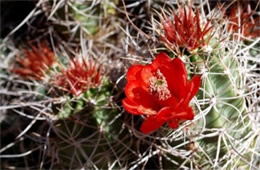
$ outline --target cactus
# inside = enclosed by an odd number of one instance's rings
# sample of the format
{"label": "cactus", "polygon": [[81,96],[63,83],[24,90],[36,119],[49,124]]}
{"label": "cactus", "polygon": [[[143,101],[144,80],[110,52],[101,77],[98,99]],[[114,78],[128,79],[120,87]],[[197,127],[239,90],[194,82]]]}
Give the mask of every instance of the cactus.
{"label": "cactus", "polygon": [[[62,1],[58,2],[54,1],[47,1],[43,3],[43,9],[55,27],[58,32],[61,32],[67,37],[71,40],[74,39],[79,39],[82,31],[87,38],[94,37],[100,32],[102,36],[107,30],[101,27],[105,24],[109,24],[109,19],[113,17],[116,13],[116,4],[117,6],[119,1],[115,0],[95,1],[74,0],[66,2]],[[69,24],[71,25],[66,25],[66,22],[77,23],[76,28],[75,25]],[[53,8],[56,10],[53,14]]]}
{"label": "cactus", "polygon": [[[210,163],[206,161],[206,153],[213,161],[215,166],[218,168],[225,166],[230,168],[238,159],[234,156],[233,161],[229,162],[229,165],[225,165],[228,159],[223,157],[232,150],[231,147],[236,148],[240,148],[238,141],[244,141],[249,139],[248,133],[251,131],[251,122],[246,113],[246,102],[243,95],[246,91],[243,86],[243,74],[239,70],[239,64],[234,56],[228,54],[224,50],[218,49],[211,52],[208,56],[202,56],[202,60],[195,56],[194,62],[201,63],[201,62],[205,63],[204,68],[202,87],[203,89],[198,95],[198,100],[203,100],[208,99],[208,104],[202,105],[201,109],[203,110],[211,108],[205,116],[205,122],[202,121],[202,128],[204,123],[205,135],[215,132],[219,133],[213,136],[198,141],[205,152],[204,158],[204,162],[199,163],[206,167],[210,165]],[[239,153],[244,156],[244,152],[249,152],[242,149]],[[254,146],[254,139],[249,144],[250,147]],[[207,132],[206,130],[209,130],[214,128],[213,132]],[[251,156],[247,157],[247,158],[249,162]],[[245,160],[241,160],[240,162],[247,161]]]}
{"label": "cactus", "polygon": [[[259,15],[255,10],[254,1],[220,5],[210,1],[200,2],[185,2],[156,0],[150,1],[89,0],[46,0],[37,2],[34,9],[12,32],[9,36],[0,41],[0,88],[1,139],[0,153],[1,169],[140,169],[259,169],[260,162],[259,139],[259,38]],[[26,38],[19,38],[19,42],[11,36],[26,23],[30,29]],[[38,20],[45,25],[36,29],[32,23]],[[26,50],[21,50],[21,44],[27,46]]]}
{"label": "cactus", "polygon": [[[130,142],[129,137],[121,134],[126,134],[125,130],[121,130],[122,122],[118,116],[118,110],[110,104],[111,96],[111,85],[106,79],[99,88],[91,88],[76,99],[68,99],[61,108],[58,117],[61,119],[55,123],[53,130],[57,137],[53,139],[56,147],[55,152],[58,157],[58,161],[54,168],[78,168],[82,166],[86,168],[107,168],[113,165],[114,168],[122,166],[119,161],[127,161],[125,157],[120,158],[115,156],[126,154],[127,150],[124,149],[124,145]],[[121,144],[117,141],[123,142]]]}

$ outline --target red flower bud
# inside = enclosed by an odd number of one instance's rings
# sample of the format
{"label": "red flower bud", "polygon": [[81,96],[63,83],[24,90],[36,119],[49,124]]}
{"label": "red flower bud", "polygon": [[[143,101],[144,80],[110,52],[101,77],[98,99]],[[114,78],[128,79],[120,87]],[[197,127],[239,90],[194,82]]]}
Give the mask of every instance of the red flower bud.
{"label": "red flower bud", "polygon": [[49,49],[45,43],[42,43],[39,48],[35,46],[31,46],[32,50],[24,49],[23,52],[25,56],[24,58],[20,57],[17,60],[16,58],[16,62],[21,66],[15,66],[17,67],[11,69],[11,71],[23,77],[27,78],[31,78],[39,80],[43,78],[44,76],[44,71],[45,71],[50,67],[53,65],[56,60],[54,53]]}
{"label": "red flower bud", "polygon": [[[235,33],[239,33],[243,35],[245,37],[251,38],[255,38],[260,36],[260,28],[259,30],[260,24],[260,17],[253,17],[255,11],[251,10],[250,6],[249,4],[245,4],[245,8],[243,8],[241,4],[238,5],[236,4],[232,6],[231,9],[230,13],[228,17],[229,22],[228,23],[228,27],[227,27],[229,31]],[[238,36],[236,35],[234,35],[237,40]]]}
{"label": "red flower bud", "polygon": [[56,81],[55,84],[70,92],[74,95],[77,96],[91,88],[97,87],[101,82],[101,65],[97,64],[98,63],[93,63],[93,61],[87,61],[86,59],[80,58],[79,57],[72,60],[71,61],[67,69],[63,69],[61,74],[56,77]]}
{"label": "red flower bud", "polygon": [[161,36],[162,36],[162,39],[167,46],[175,48],[182,47],[186,48],[190,51],[194,50],[199,47],[201,47],[208,44],[209,38],[207,42],[205,42],[205,36],[212,28],[213,27],[208,24],[211,22],[207,22],[203,29],[201,27],[199,12],[197,10],[195,14],[194,13],[191,7],[189,8],[187,13],[186,8],[179,7],[179,11],[178,14],[174,13],[173,14],[173,20],[170,20],[168,16],[166,16],[163,12],[164,18],[163,20],[162,18],[162,24],[164,31]]}

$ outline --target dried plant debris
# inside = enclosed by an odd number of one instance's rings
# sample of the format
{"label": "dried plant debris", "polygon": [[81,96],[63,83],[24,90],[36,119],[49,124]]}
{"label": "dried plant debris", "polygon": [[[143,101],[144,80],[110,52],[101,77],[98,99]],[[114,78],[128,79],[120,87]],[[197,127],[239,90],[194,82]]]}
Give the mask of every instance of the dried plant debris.
{"label": "dried plant debris", "polygon": [[[41,0],[37,1],[20,1],[16,3],[12,1],[1,1],[1,8],[11,7],[1,11],[0,68],[0,151],[1,169],[180,169],[260,169],[260,67],[259,2],[229,1],[215,1],[125,0]],[[22,5],[21,13],[14,11]]]}

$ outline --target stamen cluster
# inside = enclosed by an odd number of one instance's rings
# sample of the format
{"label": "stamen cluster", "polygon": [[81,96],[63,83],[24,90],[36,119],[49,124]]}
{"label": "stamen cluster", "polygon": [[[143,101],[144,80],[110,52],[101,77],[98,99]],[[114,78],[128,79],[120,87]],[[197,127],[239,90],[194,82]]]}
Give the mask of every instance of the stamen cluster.
{"label": "stamen cluster", "polygon": [[159,100],[165,100],[171,97],[171,94],[168,88],[168,85],[166,79],[162,73],[161,74],[160,70],[157,70],[157,71],[154,76],[149,79],[150,83],[150,87],[149,89],[151,94],[155,93],[158,96]]}

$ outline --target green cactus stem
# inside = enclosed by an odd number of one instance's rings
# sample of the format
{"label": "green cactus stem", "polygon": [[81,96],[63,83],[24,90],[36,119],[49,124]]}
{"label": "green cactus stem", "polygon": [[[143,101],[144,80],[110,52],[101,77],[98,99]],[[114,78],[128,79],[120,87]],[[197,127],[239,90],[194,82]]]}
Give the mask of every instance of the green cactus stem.
{"label": "green cactus stem", "polygon": [[[229,162],[229,165],[225,164],[230,160],[227,157],[230,152],[238,147],[240,142],[249,138],[248,134],[251,129],[251,123],[246,111],[246,101],[242,94],[246,93],[243,86],[243,74],[241,72],[237,58],[220,49],[216,49],[206,55],[200,54],[197,56],[192,56],[191,59],[195,64],[197,71],[202,72],[202,82],[201,89],[197,96],[200,99],[209,99],[209,102],[201,107],[202,111],[210,107],[210,111],[205,115],[205,122],[201,121],[201,127],[205,126],[205,130],[204,135],[210,134],[213,131],[218,132],[216,135],[199,140],[198,143],[205,153],[203,155],[200,159],[200,164],[204,167],[213,167],[209,163],[207,156],[216,163],[213,165],[232,167],[231,165],[238,161],[240,165],[250,162],[250,154],[246,153],[241,153],[243,160],[239,156],[235,159]],[[249,145],[254,145],[254,140],[253,142]],[[231,137],[233,141],[229,141]]]}

